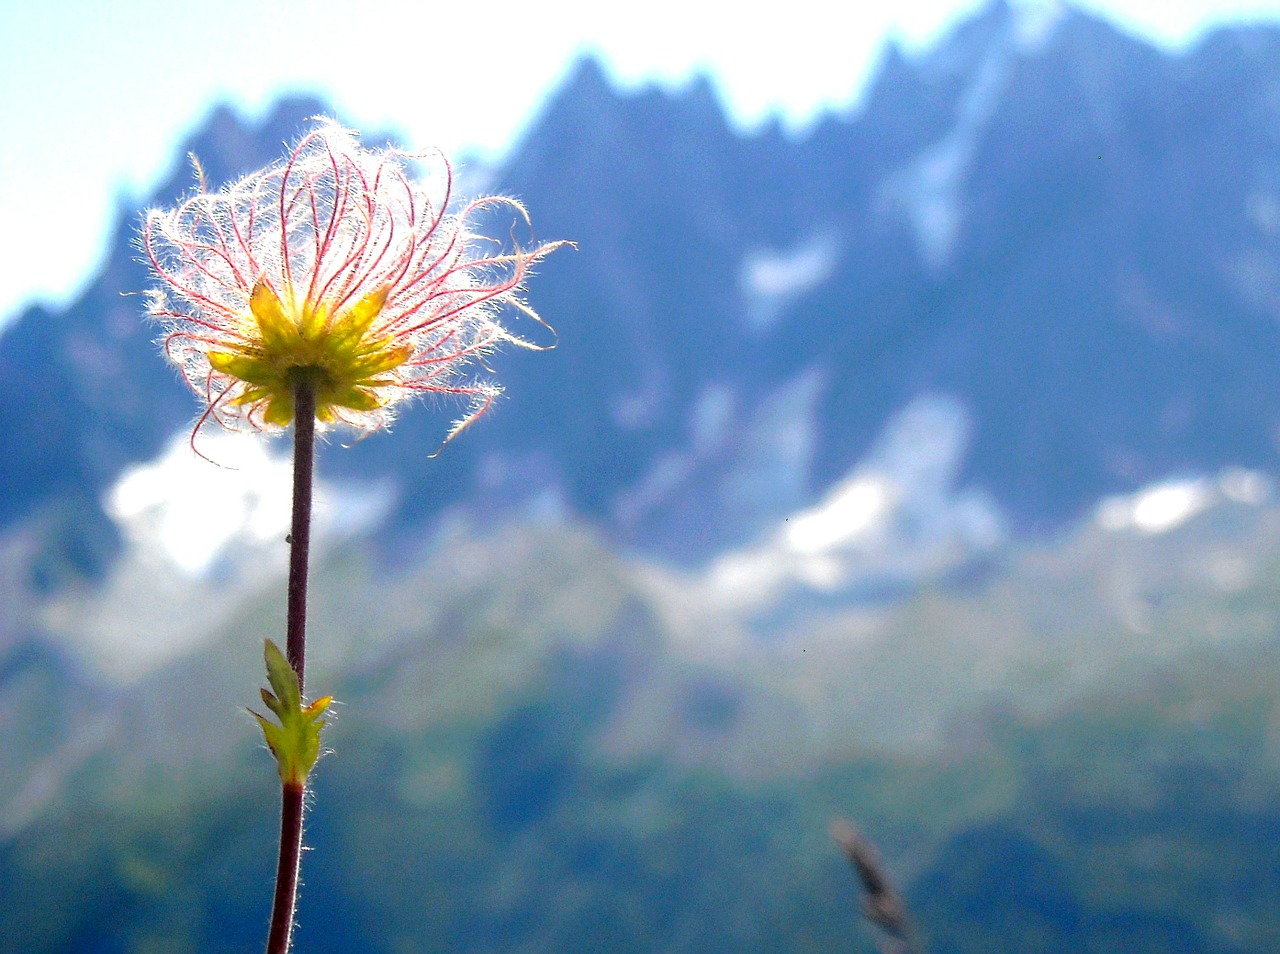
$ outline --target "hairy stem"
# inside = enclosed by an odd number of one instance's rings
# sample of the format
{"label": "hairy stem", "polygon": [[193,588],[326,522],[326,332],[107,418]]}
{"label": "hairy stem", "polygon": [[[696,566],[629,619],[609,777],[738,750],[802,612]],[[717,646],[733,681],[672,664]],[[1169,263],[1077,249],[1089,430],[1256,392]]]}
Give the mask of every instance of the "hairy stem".
{"label": "hairy stem", "polygon": [[[287,606],[287,657],[298,678],[300,693],[304,690],[307,585],[311,526],[316,397],[313,383],[302,381],[295,388],[293,497]],[[290,947],[296,902],[301,849],[305,788],[303,784],[282,784],[279,855],[272,915],[266,954],[287,954]]]}
{"label": "hairy stem", "polygon": [[290,947],[296,901],[302,834],[304,791],[303,785],[284,784],[282,788],[280,846],[271,923],[266,950],[267,954],[286,954]]}
{"label": "hairy stem", "polygon": [[307,585],[311,529],[316,397],[314,386],[307,382],[298,385],[295,392],[294,456],[292,517],[290,537],[290,561],[288,581],[287,630],[287,658],[298,676],[300,692],[304,690]]}

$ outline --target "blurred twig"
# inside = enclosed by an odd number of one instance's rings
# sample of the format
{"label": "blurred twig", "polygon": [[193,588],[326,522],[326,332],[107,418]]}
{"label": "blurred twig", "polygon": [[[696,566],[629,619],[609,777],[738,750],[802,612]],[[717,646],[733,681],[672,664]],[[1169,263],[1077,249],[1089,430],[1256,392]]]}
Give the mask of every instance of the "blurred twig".
{"label": "blurred twig", "polygon": [[846,819],[837,817],[829,826],[830,835],[845,855],[865,893],[862,905],[863,914],[882,930],[883,936],[877,939],[882,954],[924,954],[914,938],[904,901],[889,881],[874,845]]}

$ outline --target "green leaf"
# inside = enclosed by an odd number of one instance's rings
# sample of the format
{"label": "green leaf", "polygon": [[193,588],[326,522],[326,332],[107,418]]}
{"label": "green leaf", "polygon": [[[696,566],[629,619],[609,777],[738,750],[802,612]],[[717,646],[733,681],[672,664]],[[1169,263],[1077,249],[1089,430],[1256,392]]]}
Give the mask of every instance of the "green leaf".
{"label": "green leaf", "polygon": [[319,735],[326,722],[321,717],[332,701],[332,697],[322,697],[303,708],[298,678],[285,656],[272,641],[266,639],[264,651],[268,682],[274,692],[260,689],[263,702],[279,720],[279,726],[256,712],[249,710],[261,727],[266,744],[276,759],[281,780],[286,785],[302,786],[318,758],[320,750]]}

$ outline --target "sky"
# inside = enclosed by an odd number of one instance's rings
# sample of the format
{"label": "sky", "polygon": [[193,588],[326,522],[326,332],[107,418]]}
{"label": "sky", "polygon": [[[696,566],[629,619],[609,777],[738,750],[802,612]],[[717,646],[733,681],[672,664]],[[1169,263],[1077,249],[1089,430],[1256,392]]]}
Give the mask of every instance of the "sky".
{"label": "sky", "polygon": [[[793,0],[751,6],[714,0],[654,0],[625,6],[596,0],[495,0],[467,3],[411,3],[406,0],[215,0],[203,4],[155,0],[0,0],[0,223],[0,326],[26,303],[65,303],[93,276],[119,209],[136,209],[178,158],[175,151],[217,103],[228,103],[248,118],[260,116],[282,93],[316,92],[332,103],[341,119],[359,128],[402,130],[408,145],[500,159],[581,54],[594,53],[624,90],[653,82],[676,87],[700,72],[709,73],[734,123],[747,130],[775,114],[799,132],[825,111],[853,109],[888,37],[918,52],[986,0],[895,0],[894,4]],[[1280,0],[1076,0],[1078,5],[1170,50],[1187,46],[1210,25],[1263,18],[1280,23]],[[1014,0],[1040,6],[1058,0]]]}

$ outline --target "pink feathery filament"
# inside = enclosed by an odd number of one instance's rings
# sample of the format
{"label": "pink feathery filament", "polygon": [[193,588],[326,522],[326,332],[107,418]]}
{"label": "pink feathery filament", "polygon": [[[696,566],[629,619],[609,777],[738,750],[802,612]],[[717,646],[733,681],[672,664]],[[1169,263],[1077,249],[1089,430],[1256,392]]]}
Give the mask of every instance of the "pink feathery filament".
{"label": "pink feathery filament", "polygon": [[[321,405],[322,419],[368,431],[387,425],[402,398],[429,392],[467,397],[473,404],[454,434],[488,408],[498,388],[488,383],[459,383],[464,368],[504,341],[534,347],[511,333],[499,320],[505,309],[541,321],[521,295],[531,267],[561,242],[490,254],[476,252],[477,246],[491,241],[473,233],[470,222],[479,210],[506,207],[528,226],[529,216],[516,200],[484,196],[450,213],[454,184],[449,163],[438,162],[439,172],[424,179],[413,176],[408,164],[434,157],[363,148],[352,132],[322,120],[281,161],[215,192],[200,191],[171,211],[153,210],[146,217],[140,244],[157,278],[148,310],[164,327],[163,348],[205,406],[196,429],[211,419],[229,427],[275,428],[281,415],[270,411],[273,374],[283,381],[294,362],[318,362],[322,374],[335,374],[330,394],[368,393],[359,410],[339,404]],[[362,317],[357,340],[331,338],[352,308],[379,309]],[[310,343],[290,345],[280,320],[309,326]],[[254,361],[253,386],[233,374]],[[259,285],[265,296],[257,313],[249,305]],[[368,378],[355,368],[380,368]]]}

